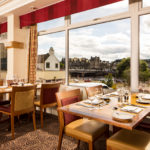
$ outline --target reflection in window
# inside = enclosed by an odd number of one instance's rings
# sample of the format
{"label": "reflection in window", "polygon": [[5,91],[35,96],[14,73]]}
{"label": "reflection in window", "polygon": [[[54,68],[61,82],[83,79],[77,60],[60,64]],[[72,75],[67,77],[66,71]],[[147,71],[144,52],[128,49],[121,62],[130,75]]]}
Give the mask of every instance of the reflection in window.
{"label": "reflection in window", "polygon": [[[123,86],[124,84],[129,85],[130,81],[130,25],[130,19],[123,19],[125,20],[116,21],[103,24],[95,25],[78,29],[70,30],[70,39],[69,64],[70,80],[70,84],[82,84],[82,82],[102,82],[106,84],[111,87],[116,88],[116,86]],[[80,82],[78,83],[72,83],[74,82]]]}
{"label": "reflection in window", "polygon": [[112,15],[123,12],[128,11],[128,0],[124,0],[119,2],[118,2],[104,6],[97,8],[89,10],[75,14],[71,15],[71,19],[72,23],[82,22],[84,21],[91,20],[96,18],[100,18],[106,16]]}
{"label": "reflection in window", "polygon": [[64,62],[65,58],[65,33],[63,32],[59,32],[57,33],[44,35],[42,36],[38,36],[38,51],[37,68],[37,80],[46,80],[50,81],[55,79],[54,78],[57,80],[64,80],[65,78],[65,60]]}
{"label": "reflection in window", "polygon": [[139,72],[140,70],[139,74],[140,84],[140,89],[142,86],[143,91],[146,87],[146,90],[149,86],[150,76],[150,41],[149,43],[150,39],[150,15],[145,15],[140,17],[140,67]]}
{"label": "reflection in window", "polygon": [[43,31],[44,29],[44,31],[49,29],[61,26],[65,25],[64,24],[64,17],[60,17],[62,18],[59,18],[48,21],[40,23],[38,23],[38,31]]}
{"label": "reflection in window", "polygon": [[150,1],[148,0],[143,0],[143,7],[145,7],[150,6]]}

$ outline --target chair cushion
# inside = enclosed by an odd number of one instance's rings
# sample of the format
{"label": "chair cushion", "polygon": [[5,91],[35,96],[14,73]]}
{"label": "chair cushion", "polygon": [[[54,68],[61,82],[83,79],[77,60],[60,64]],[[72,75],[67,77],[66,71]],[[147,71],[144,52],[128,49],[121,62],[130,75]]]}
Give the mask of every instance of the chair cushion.
{"label": "chair cushion", "polygon": [[9,106],[0,106],[0,112],[6,112],[10,113],[11,111],[11,105],[7,105]]}
{"label": "chair cushion", "polygon": [[111,150],[150,150],[150,134],[149,134],[145,132],[136,130],[130,131],[126,130],[122,130],[118,132],[111,137],[107,140],[107,146],[111,148],[113,149]]}
{"label": "chair cushion", "polygon": [[[81,117],[69,114],[70,113],[64,113],[64,124],[66,125],[72,122],[73,121],[74,121],[81,118]],[[74,97],[65,98],[61,100],[62,106],[65,106],[70,104],[75,103],[79,101],[79,97],[78,96],[74,96]]]}
{"label": "chair cushion", "polygon": [[83,119],[79,119],[77,120],[72,122],[66,126],[65,127],[65,133],[70,136],[83,140],[89,142],[87,141],[92,141],[94,140],[105,132],[107,128],[106,129],[106,125],[104,125],[104,124],[93,120]]}

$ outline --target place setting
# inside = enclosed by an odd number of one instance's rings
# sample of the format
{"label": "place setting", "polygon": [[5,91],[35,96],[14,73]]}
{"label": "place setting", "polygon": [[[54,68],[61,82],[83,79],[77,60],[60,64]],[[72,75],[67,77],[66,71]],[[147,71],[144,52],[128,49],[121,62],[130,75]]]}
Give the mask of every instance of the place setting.
{"label": "place setting", "polygon": [[138,99],[136,101],[137,103],[146,104],[150,104],[150,94],[147,94],[139,93],[137,97]]}

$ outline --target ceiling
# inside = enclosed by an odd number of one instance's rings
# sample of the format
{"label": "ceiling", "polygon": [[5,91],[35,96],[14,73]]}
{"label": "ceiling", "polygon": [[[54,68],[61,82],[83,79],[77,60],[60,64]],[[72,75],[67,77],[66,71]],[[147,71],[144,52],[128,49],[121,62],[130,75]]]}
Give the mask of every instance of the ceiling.
{"label": "ceiling", "polygon": [[0,22],[5,22],[7,19],[7,15],[11,14],[12,13],[18,16],[31,12],[44,7],[57,3],[61,1],[65,1],[63,0],[0,0]]}

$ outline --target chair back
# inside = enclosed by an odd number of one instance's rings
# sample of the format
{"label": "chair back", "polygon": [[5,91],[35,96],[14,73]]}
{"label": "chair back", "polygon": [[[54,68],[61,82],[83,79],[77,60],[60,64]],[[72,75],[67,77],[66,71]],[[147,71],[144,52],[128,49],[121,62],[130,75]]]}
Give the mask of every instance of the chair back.
{"label": "chair back", "polygon": [[87,95],[88,97],[93,96],[97,94],[103,93],[103,90],[102,85],[97,85],[99,86],[87,87],[86,88]]}
{"label": "chair back", "polygon": [[33,86],[25,86],[23,87],[13,86],[12,91],[12,93],[11,98],[12,96],[11,103],[11,110],[12,112],[21,114],[33,111],[34,109],[34,103],[35,87]]}
{"label": "chair back", "polygon": [[59,110],[60,107],[64,106],[80,101],[80,89],[74,89],[76,90],[65,91],[57,93],[56,94],[58,108],[58,112],[59,120],[61,126],[64,126],[78,119],[80,119],[80,117],[72,115],[67,113],[63,113],[60,111]]}
{"label": "chair back", "polygon": [[0,79],[0,86],[3,86],[3,81],[4,80]]}
{"label": "chair back", "polygon": [[56,99],[56,94],[59,90],[60,84],[56,83],[54,84],[50,83],[48,84],[42,84],[41,88],[40,101],[41,105],[51,104],[52,103],[56,103],[57,102]]}

